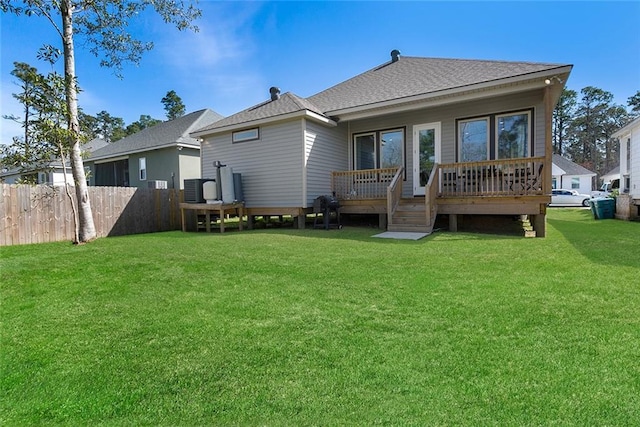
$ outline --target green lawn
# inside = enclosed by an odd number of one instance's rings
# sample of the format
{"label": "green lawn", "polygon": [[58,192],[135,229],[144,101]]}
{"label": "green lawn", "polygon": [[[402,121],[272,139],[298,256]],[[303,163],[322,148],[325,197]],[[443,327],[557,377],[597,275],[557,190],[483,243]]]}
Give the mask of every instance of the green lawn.
{"label": "green lawn", "polygon": [[612,220],[594,221],[589,210],[551,209],[546,239],[440,232],[416,242],[370,238],[377,230],[347,227],[340,231],[273,229],[217,234],[172,232],[104,239],[80,247],[61,243],[0,248],[1,328],[0,425],[184,425],[292,426],[311,425],[546,425],[638,425],[640,418],[640,224]]}

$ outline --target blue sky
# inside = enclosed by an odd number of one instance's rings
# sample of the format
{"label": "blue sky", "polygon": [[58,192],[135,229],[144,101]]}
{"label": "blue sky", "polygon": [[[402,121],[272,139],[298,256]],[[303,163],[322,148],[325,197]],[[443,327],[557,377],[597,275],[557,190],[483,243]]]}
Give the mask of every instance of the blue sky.
{"label": "blue sky", "polygon": [[[139,66],[126,67],[122,81],[85,50],[80,39],[76,41],[78,78],[81,87],[80,106],[90,115],[105,110],[129,124],[145,113],[162,120],[166,116],[160,99],[170,90],[175,90],[190,111],[210,108],[226,116],[268,99],[271,85],[307,97],[387,61],[391,50],[398,49],[405,56],[508,60],[573,64],[574,69],[566,86],[577,91],[586,86],[596,86],[612,93],[616,103],[626,105],[627,98],[640,89],[640,2],[558,2],[552,1],[516,2],[226,2],[201,1],[200,33],[179,32],[150,13],[142,14],[130,29],[139,37],[155,43],[155,49],[144,56]],[[1,19],[0,83],[2,88],[1,114],[20,114],[21,108],[10,95],[18,89],[11,74],[14,61],[27,62],[45,73],[50,65],[36,61],[36,52],[43,43],[59,43],[49,23],[43,20],[2,14]],[[6,143],[21,130],[9,121],[1,120],[1,141]]]}

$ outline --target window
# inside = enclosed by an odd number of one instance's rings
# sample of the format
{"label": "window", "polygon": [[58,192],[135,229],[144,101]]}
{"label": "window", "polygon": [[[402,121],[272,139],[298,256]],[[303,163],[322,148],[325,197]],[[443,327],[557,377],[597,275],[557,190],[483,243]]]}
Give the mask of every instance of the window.
{"label": "window", "polygon": [[371,132],[354,135],[353,143],[354,163],[354,169],[357,170],[383,168],[394,168],[405,165],[405,129],[394,129],[383,131]]}
{"label": "window", "polygon": [[484,161],[484,160],[518,158],[528,157],[532,155],[532,110],[509,113],[502,113],[479,118],[463,119],[457,121],[458,158],[461,162]]}
{"label": "window", "polygon": [[458,121],[458,127],[460,146],[460,161],[464,162],[473,161],[480,161],[488,159],[489,127],[489,118],[481,118],[483,119],[465,120]]}
{"label": "window", "polygon": [[497,159],[520,158],[529,157],[529,112],[520,113],[505,115],[500,115],[496,116]]}
{"label": "window", "polygon": [[391,130],[391,131],[380,132],[381,149],[380,162],[380,168],[390,168],[394,167],[396,168],[404,164],[403,156],[404,148],[404,130]]}
{"label": "window", "polygon": [[146,159],[147,158],[143,157],[139,159],[139,178],[142,182],[143,181],[147,179],[146,166]]}
{"label": "window", "polygon": [[376,169],[376,151],[375,134],[366,134],[364,135],[358,135],[354,137],[354,161],[356,170],[371,169]]}
{"label": "window", "polygon": [[574,189],[579,189],[580,187],[580,178],[578,177],[572,177],[571,182],[571,188]]}
{"label": "window", "polygon": [[235,143],[248,141],[255,140],[259,140],[259,128],[251,128],[253,129],[248,129],[240,131],[232,132],[232,142]]}
{"label": "window", "polygon": [[557,187],[557,179],[558,178],[554,177],[552,179],[552,189],[556,189]]}

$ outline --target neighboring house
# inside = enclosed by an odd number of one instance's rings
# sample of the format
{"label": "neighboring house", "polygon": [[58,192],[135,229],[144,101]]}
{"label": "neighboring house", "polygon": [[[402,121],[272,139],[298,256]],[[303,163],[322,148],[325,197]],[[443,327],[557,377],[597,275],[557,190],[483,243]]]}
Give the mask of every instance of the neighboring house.
{"label": "neighboring house", "polygon": [[[33,175],[36,178],[35,183],[48,185],[59,186],[65,185],[65,171],[61,160],[57,159],[46,163],[37,168],[22,170],[13,169],[0,172],[0,182],[8,184],[15,184],[25,177]],[[100,138],[95,138],[82,146],[82,151],[86,154],[101,148],[107,145],[106,141]],[[70,185],[74,185],[74,181],[70,166],[70,162],[68,160],[65,162],[67,181]]]}
{"label": "neighboring house", "polygon": [[333,192],[339,199],[342,213],[371,213],[380,215],[380,224],[391,230],[431,231],[437,214],[449,215],[449,227],[455,231],[459,215],[531,215],[538,236],[545,236],[546,208],[550,201],[552,160],[551,116],[573,66],[564,64],[400,57],[394,49],[390,61],[305,99],[272,87],[269,100],[193,132],[192,137],[203,138],[201,157],[203,178],[215,178],[214,161],[220,161],[241,175],[247,215],[295,215],[301,227],[304,216],[312,211],[314,199]]}
{"label": "neighboring house", "polygon": [[567,189],[576,190],[582,194],[591,194],[593,184],[592,183],[595,173],[555,153],[552,158],[553,163],[552,174],[552,189]]}
{"label": "neighboring house", "polygon": [[184,179],[201,178],[200,141],[188,135],[195,130],[212,124],[223,117],[210,109],[203,109],[166,122],[160,123],[112,143],[92,153],[85,163],[91,169],[90,186],[126,186],[146,188],[150,186],[158,188],[183,188]]}
{"label": "neighboring house", "polygon": [[620,140],[620,165],[619,169],[620,185],[620,195],[618,198],[617,204],[620,216],[626,219],[640,219],[640,116],[612,135]]}
{"label": "neighboring house", "polygon": [[617,180],[620,180],[621,176],[620,171],[620,166],[617,166],[612,169],[600,177],[601,184],[613,182]]}

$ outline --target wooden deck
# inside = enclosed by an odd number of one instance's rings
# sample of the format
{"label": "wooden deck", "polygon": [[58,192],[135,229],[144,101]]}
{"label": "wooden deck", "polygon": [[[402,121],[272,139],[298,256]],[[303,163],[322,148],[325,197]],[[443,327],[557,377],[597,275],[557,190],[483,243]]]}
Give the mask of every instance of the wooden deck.
{"label": "wooden deck", "polygon": [[402,231],[418,230],[431,231],[437,214],[449,215],[455,229],[456,215],[530,215],[544,236],[544,216],[551,197],[543,191],[546,187],[545,157],[528,158],[435,165],[425,189],[425,197],[402,198],[403,169],[376,169],[356,171],[341,171],[332,173],[332,190],[339,199],[342,213],[376,214],[386,215],[386,225],[389,230]]}

